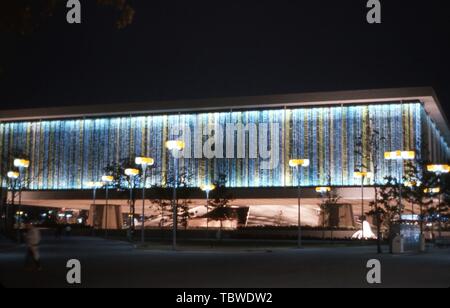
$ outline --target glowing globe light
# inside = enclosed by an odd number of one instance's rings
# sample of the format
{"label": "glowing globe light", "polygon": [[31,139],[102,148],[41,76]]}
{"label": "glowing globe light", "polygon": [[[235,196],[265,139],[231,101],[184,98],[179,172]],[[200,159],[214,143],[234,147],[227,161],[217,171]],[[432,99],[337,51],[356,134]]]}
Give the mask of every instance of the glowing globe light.
{"label": "glowing globe light", "polygon": [[185,143],[183,141],[179,140],[171,140],[166,142],[165,145],[168,150],[176,150],[180,151],[184,149],[185,147]]}
{"label": "glowing globe light", "polygon": [[125,175],[126,175],[130,177],[136,176],[139,175],[139,170],[137,169],[131,168],[127,168],[129,169],[125,169],[125,173],[124,171]]}
{"label": "glowing globe light", "polygon": [[15,179],[14,180],[19,178],[20,174],[18,172],[12,171],[10,171],[7,173],[7,177],[11,179]]}
{"label": "glowing globe light", "polygon": [[440,164],[430,164],[432,165],[427,165],[427,171],[437,173],[449,173],[450,171],[450,166],[445,164],[444,165]]}
{"label": "glowing globe light", "polygon": [[148,166],[152,166],[154,163],[155,162],[153,158],[147,157],[137,157],[135,158],[135,162],[137,165]]}
{"label": "glowing globe light", "polygon": [[415,151],[395,151],[391,152],[385,152],[384,154],[384,158],[388,160],[410,160],[415,159]]}
{"label": "glowing globe light", "polygon": [[440,188],[438,187],[436,188],[430,188],[424,189],[424,191],[425,193],[436,194],[440,193]]}
{"label": "glowing globe light", "polygon": [[215,189],[216,187],[215,185],[211,184],[203,184],[205,185],[201,185],[200,188],[202,191],[209,192]]}
{"label": "glowing globe light", "polygon": [[26,159],[15,159],[14,162],[14,166],[20,168],[28,168],[30,164],[30,161]]}
{"label": "glowing globe light", "polygon": [[310,160],[308,159],[291,159],[289,162],[289,166],[292,167],[306,167],[310,165]]}
{"label": "glowing globe light", "polygon": [[110,183],[114,181],[114,177],[113,176],[105,175],[106,176],[102,176],[102,181],[105,183]]}
{"label": "glowing globe light", "polygon": [[371,172],[367,172],[355,171],[354,173],[354,177],[357,178],[371,178],[373,177],[373,173]]}
{"label": "glowing globe light", "polygon": [[331,187],[317,187],[316,186],[315,191],[319,193],[324,193],[329,192],[331,191]]}

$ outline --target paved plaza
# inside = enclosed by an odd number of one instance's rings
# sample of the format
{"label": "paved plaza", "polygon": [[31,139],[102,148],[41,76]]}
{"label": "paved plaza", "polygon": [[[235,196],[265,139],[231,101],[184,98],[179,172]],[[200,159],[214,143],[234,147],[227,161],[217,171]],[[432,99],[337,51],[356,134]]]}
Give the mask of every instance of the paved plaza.
{"label": "paved plaza", "polygon": [[[267,249],[261,248],[243,249],[185,249],[176,252],[158,247],[146,249],[137,249],[130,243],[85,237],[75,237],[58,240],[44,238],[41,248],[43,270],[38,272],[24,268],[25,247],[2,243],[0,247],[0,283],[5,287],[71,287],[66,281],[67,268],[66,264],[69,259],[78,259],[81,263],[82,287],[125,287],[230,288],[265,287],[269,288],[288,287],[450,287],[450,250],[433,248],[427,254],[388,255],[376,255],[374,246],[354,247],[306,247],[302,249],[289,248]],[[367,261],[374,258],[381,261],[382,285],[369,285],[366,281]]]}

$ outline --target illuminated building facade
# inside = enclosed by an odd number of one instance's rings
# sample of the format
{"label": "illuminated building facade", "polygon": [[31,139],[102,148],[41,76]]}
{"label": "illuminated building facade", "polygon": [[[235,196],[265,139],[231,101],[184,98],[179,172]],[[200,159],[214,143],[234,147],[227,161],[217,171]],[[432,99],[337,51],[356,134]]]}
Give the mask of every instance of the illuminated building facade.
{"label": "illuminated building facade", "polygon": [[[379,131],[380,154],[375,158],[380,168],[376,178],[370,181],[381,181],[385,176],[395,174],[398,168],[384,161],[384,152],[398,150],[415,151],[418,158],[433,161],[446,161],[450,154],[446,139],[426,110],[424,103],[419,98],[410,100],[374,101],[369,104],[353,103],[307,106],[283,106],[267,109],[243,108],[237,111],[186,112],[162,114],[107,116],[96,116],[68,119],[47,119],[16,121],[1,121],[0,126],[0,170],[9,170],[13,154],[28,157],[31,163],[28,172],[30,190],[86,189],[85,183],[99,180],[104,174],[104,168],[112,163],[138,156],[154,157],[156,163],[147,187],[161,181],[160,175],[170,169],[169,154],[163,145],[166,140],[177,138],[189,138],[192,145],[180,160],[180,166],[191,175],[191,186],[196,187],[213,181],[219,173],[227,174],[229,186],[238,188],[257,187],[280,187],[297,186],[297,179],[288,164],[289,159],[298,157],[310,159],[310,167],[305,169],[301,177],[301,186],[349,186],[360,185],[353,175],[354,170],[360,168],[362,160],[370,149],[369,140],[370,131]],[[263,139],[266,152],[265,157],[258,154],[260,147],[254,144],[255,150],[252,156],[249,146]],[[203,149],[215,143],[224,149],[206,156]],[[190,136],[174,135],[175,127],[190,128]],[[215,137],[213,129],[224,131],[221,135]],[[230,143],[225,142],[231,138],[226,134],[235,134]],[[261,167],[263,161],[273,165]],[[373,165],[368,161],[364,161],[365,166]],[[267,132],[262,132],[262,125],[267,128]],[[229,130],[230,124],[235,125],[233,130]],[[357,144],[361,139],[362,147]]]}
{"label": "illuminated building facade", "polygon": [[[178,163],[190,176],[190,186],[197,187],[214,181],[219,173],[227,174],[229,188],[247,189],[249,195],[253,189],[297,187],[298,178],[288,163],[291,158],[308,158],[311,165],[302,171],[300,182],[303,187],[327,186],[340,187],[360,187],[360,180],[354,178],[354,171],[363,165],[374,166],[368,159],[370,133],[377,130],[380,147],[375,159],[379,168],[376,178],[368,179],[366,185],[381,181],[387,175],[399,176],[399,169],[394,161],[384,160],[384,152],[400,150],[415,151],[417,158],[435,162],[446,162],[450,156],[448,125],[433,90],[426,88],[398,89],[252,97],[181,102],[141,103],[135,104],[6,111],[0,118],[0,168],[3,177],[2,185],[7,186],[7,178],[3,176],[10,169],[13,157],[21,154],[31,161],[26,175],[29,180],[26,189],[32,191],[72,191],[87,190],[86,183],[99,180],[104,174],[105,167],[125,159],[132,161],[137,155],[151,157],[155,160],[146,187],[160,183],[173,162],[164,144],[167,140],[183,138],[189,145]],[[180,133],[180,127],[189,131]]]}

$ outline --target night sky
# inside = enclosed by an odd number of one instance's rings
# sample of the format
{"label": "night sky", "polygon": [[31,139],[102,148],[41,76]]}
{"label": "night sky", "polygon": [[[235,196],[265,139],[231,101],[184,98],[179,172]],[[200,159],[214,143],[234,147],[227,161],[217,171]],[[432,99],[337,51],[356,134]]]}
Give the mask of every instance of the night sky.
{"label": "night sky", "polygon": [[320,91],[346,90],[410,86],[433,86],[450,116],[450,10],[446,8],[445,1],[430,0],[424,1],[382,0],[382,25],[369,25],[366,21],[366,0],[327,1],[323,0],[305,1],[158,1],[136,0],[131,2],[136,11],[133,24],[124,30],[118,30],[114,25],[116,15],[113,10],[99,7],[87,0],[83,4],[82,25],[68,25],[65,20],[66,10],[64,6],[32,34],[24,36],[1,33],[0,57],[0,108],[40,107],[84,104],[235,96]]}

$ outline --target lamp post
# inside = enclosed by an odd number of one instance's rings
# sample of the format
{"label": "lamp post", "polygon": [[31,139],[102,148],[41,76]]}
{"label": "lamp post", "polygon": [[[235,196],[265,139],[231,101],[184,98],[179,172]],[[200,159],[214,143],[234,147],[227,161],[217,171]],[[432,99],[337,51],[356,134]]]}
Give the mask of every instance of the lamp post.
{"label": "lamp post", "polygon": [[104,184],[106,192],[105,193],[105,238],[107,238],[108,234],[108,217],[109,197],[109,187],[114,180],[114,177],[109,175],[105,175],[103,176],[102,177],[102,181]]}
{"label": "lamp post", "polygon": [[[404,160],[411,160],[415,159],[415,152],[413,151],[402,151],[398,150],[398,151],[389,152],[385,152],[383,157],[387,160],[394,160],[397,162],[397,166],[399,173],[399,179],[398,183],[399,187],[399,204],[400,214],[403,209],[402,204],[402,194],[403,172],[403,167]],[[400,219],[401,219],[401,215],[400,215]]]}
{"label": "lamp post", "polygon": [[136,165],[140,165],[142,169],[142,216],[141,237],[141,241],[143,245],[145,241],[145,199],[146,177],[146,171],[148,166],[152,166],[154,163],[154,159],[149,157],[136,157],[135,161]]}
{"label": "lamp post", "polygon": [[209,216],[208,218],[209,212],[209,193],[216,188],[216,186],[212,184],[203,184],[205,185],[201,185],[200,189],[206,193],[206,215],[207,219],[206,224],[206,232],[207,238],[208,240],[209,230]]}
{"label": "lamp post", "polygon": [[[24,173],[24,169],[28,168],[30,164],[30,160],[19,158],[15,158],[13,164],[14,162],[14,166],[18,168],[19,172],[19,209],[18,213],[22,212],[21,208],[22,202],[23,179]],[[21,241],[20,237],[20,233],[22,222],[22,217],[23,216],[19,215],[18,222],[18,239],[19,243]]]}
{"label": "lamp post", "polygon": [[360,179],[361,179],[361,224],[362,240],[364,240],[365,233],[364,232],[364,223],[365,219],[364,206],[364,182],[366,178],[372,178],[373,176],[374,175],[370,172],[364,171],[360,171],[358,170],[354,172],[354,177]]}
{"label": "lamp post", "polygon": [[302,248],[302,244],[301,225],[301,168],[303,167],[307,167],[311,164],[310,163],[309,159],[291,159],[289,162],[289,166],[297,170],[298,184],[297,190],[298,204],[298,237],[297,242],[298,248]]}
{"label": "lamp post", "polygon": [[129,186],[130,190],[129,201],[130,210],[129,217],[129,224],[128,235],[130,242],[132,239],[132,230],[134,223],[134,216],[135,210],[133,202],[133,196],[134,180],[135,176],[139,176],[139,170],[134,168],[129,168],[124,170],[124,172],[127,177],[128,175],[129,181]]}
{"label": "lamp post", "polygon": [[[440,175],[450,172],[450,165],[444,164],[429,164],[431,165],[427,165],[427,171],[435,173],[437,175],[440,185],[442,180]],[[439,231],[438,229],[439,238],[441,238],[442,234],[442,229],[441,212],[442,208],[441,207],[441,192],[439,189],[438,198],[439,196],[438,205],[438,216],[439,222],[438,220],[438,225]]]}
{"label": "lamp post", "polygon": [[[12,193],[11,198],[11,204],[12,210],[14,210],[15,192],[16,182],[20,175],[18,172],[14,171],[10,171],[7,173],[7,177],[8,177],[10,181],[11,193]],[[5,229],[9,228],[8,227],[9,209],[9,208],[10,207],[6,207],[5,220]]]}
{"label": "lamp post", "polygon": [[95,215],[96,207],[96,193],[99,188],[103,187],[104,183],[102,182],[92,182],[94,181],[86,183],[86,186],[93,190],[93,199],[92,222],[92,235],[96,234],[95,233],[96,219]]}
{"label": "lamp post", "polygon": [[[409,188],[413,191],[419,186],[422,184],[420,181],[416,180],[411,180],[413,181],[408,181],[404,183],[405,186]],[[411,204],[411,221],[414,221],[414,217],[415,213],[414,203],[412,199]],[[427,193],[428,189],[424,189],[424,192]]]}
{"label": "lamp post", "polygon": [[178,212],[176,199],[177,197],[176,192],[178,181],[178,158],[176,153],[181,152],[185,147],[185,142],[178,140],[166,141],[165,145],[168,150],[172,152],[172,154],[174,161],[174,177],[172,202],[173,216],[173,249],[176,250],[177,222],[177,218]]}

